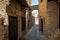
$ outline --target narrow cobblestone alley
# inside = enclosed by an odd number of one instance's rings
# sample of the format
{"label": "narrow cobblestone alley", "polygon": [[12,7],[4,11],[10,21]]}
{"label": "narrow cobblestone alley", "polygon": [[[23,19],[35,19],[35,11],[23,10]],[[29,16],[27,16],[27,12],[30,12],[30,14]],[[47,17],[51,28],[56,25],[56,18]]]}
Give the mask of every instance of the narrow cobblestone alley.
{"label": "narrow cobblestone alley", "polygon": [[0,40],[60,40],[60,0],[0,0]]}
{"label": "narrow cobblestone alley", "polygon": [[36,23],[29,31],[22,39],[23,40],[47,40],[47,39],[40,31],[39,33],[38,26]]}

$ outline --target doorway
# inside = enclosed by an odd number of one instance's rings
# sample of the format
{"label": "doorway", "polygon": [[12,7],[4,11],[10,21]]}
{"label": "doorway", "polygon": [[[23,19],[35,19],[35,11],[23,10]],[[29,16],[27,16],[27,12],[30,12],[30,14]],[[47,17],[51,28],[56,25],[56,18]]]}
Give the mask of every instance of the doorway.
{"label": "doorway", "polygon": [[43,19],[41,17],[41,32],[43,32]]}
{"label": "doorway", "polygon": [[26,32],[26,22],[25,17],[22,17],[22,22],[21,20],[22,24],[22,28],[21,28],[23,33],[25,30]]}
{"label": "doorway", "polygon": [[18,29],[17,31],[18,26],[17,23],[18,25],[17,17],[13,16],[9,16],[9,40],[18,40]]}

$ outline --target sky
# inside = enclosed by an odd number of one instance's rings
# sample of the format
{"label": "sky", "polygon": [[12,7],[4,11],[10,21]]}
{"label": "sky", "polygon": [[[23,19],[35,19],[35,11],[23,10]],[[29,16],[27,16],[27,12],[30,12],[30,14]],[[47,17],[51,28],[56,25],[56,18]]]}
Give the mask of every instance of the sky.
{"label": "sky", "polygon": [[32,5],[37,5],[38,4],[38,0],[32,0]]}
{"label": "sky", "polygon": [[[32,5],[37,5],[38,4],[38,0],[32,0]],[[38,13],[38,10],[33,10],[32,13]]]}
{"label": "sky", "polygon": [[33,10],[32,13],[37,13],[39,11],[37,10]]}
{"label": "sky", "polygon": [[[38,4],[38,0],[32,0],[32,5],[37,5]],[[32,14],[36,14],[37,17],[38,13],[38,10],[34,10],[33,9]],[[37,22],[35,18],[35,23],[38,24],[38,19]]]}
{"label": "sky", "polygon": [[[32,5],[37,5],[38,4],[38,0],[32,0]],[[38,10],[33,10],[32,13],[38,13]]]}

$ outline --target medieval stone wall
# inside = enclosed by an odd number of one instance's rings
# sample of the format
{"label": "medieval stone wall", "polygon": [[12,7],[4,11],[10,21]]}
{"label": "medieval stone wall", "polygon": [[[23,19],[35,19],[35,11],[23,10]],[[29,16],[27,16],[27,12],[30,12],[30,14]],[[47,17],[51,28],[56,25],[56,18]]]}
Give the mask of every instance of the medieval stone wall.
{"label": "medieval stone wall", "polygon": [[22,25],[23,21],[22,23],[22,17],[26,18],[25,17],[26,12],[24,7],[22,5],[21,7],[21,3],[20,5],[17,1],[13,0],[14,1],[11,0],[9,5],[8,5],[6,9],[8,10],[6,10],[9,17],[10,16],[14,16],[18,17],[18,39],[22,37],[25,32],[26,31],[22,32]]}
{"label": "medieval stone wall", "polygon": [[[40,19],[42,18],[43,20],[43,34],[47,37],[48,37],[49,40],[58,40],[58,38],[60,38],[58,35],[60,35],[59,30],[59,5],[57,5],[54,1],[48,2],[46,1],[48,0],[42,0],[44,1],[40,2],[39,7]],[[40,20],[40,22],[41,22],[41,21]],[[41,27],[40,26],[40,28],[41,28]]]}
{"label": "medieval stone wall", "polygon": [[23,36],[24,33],[21,31],[21,27],[22,23],[21,21],[21,17],[25,17],[25,13],[26,13],[24,6],[22,9],[22,7],[17,1],[13,0],[0,0],[0,40],[8,40],[9,38],[9,31],[8,26],[9,28],[8,16],[14,16],[18,17],[18,39],[22,36]]}
{"label": "medieval stone wall", "polygon": [[4,40],[4,39],[8,40],[8,31],[7,33],[8,29],[8,16],[6,12],[6,8],[8,4],[9,6],[9,0],[0,0],[0,40]]}
{"label": "medieval stone wall", "polygon": [[56,39],[58,32],[59,34],[58,30],[59,32],[59,5],[57,5],[53,0],[52,2],[48,2],[47,5],[47,13],[45,17],[45,28],[44,28],[46,33],[45,33],[48,37],[50,40],[54,40],[55,37]]}

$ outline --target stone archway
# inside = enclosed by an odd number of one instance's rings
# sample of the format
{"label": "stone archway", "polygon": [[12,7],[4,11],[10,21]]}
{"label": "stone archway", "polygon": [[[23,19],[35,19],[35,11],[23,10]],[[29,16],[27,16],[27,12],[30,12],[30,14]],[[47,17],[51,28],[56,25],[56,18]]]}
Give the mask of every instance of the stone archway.
{"label": "stone archway", "polygon": [[[27,12],[25,11],[26,10],[24,6],[21,6],[21,4],[18,3],[17,0],[14,0],[12,1],[12,0],[10,1],[10,4],[6,7],[6,11],[8,15],[8,19],[9,19],[9,21],[11,24],[8,25],[12,26],[12,27],[15,26],[15,23],[16,23],[17,26],[16,27],[17,27],[17,30],[14,30],[17,31],[16,35],[19,37],[16,40],[19,40],[22,37],[26,30],[25,28],[26,27],[26,24],[25,23],[26,20],[25,20],[25,13]],[[13,30],[14,31],[13,29],[15,28],[12,28],[12,29],[10,28],[11,29],[10,32],[12,32],[11,30]],[[17,22],[15,22],[17,20]],[[14,23],[13,20],[14,20]],[[9,36],[11,36],[9,35]],[[15,20],[14,19],[15,19]],[[13,24],[13,25],[12,24]],[[23,29],[24,29],[24,30]],[[8,31],[9,32],[9,31]],[[12,34],[13,35],[13,34]],[[13,37],[14,38],[14,37]],[[14,40],[14,39],[13,40]]]}
{"label": "stone archway", "polygon": [[[9,40],[18,40],[20,36],[19,32],[21,31],[18,32],[19,29],[21,29],[19,28],[20,27],[18,24],[20,23],[18,21],[20,14],[18,15],[17,13],[20,10],[16,8],[20,7],[19,4],[14,0],[13,1],[11,0],[9,1],[9,5],[7,5],[6,10],[8,16],[8,31],[7,32],[9,33],[7,35],[8,35],[8,38]],[[18,6],[18,7],[17,6]],[[17,11],[18,10],[18,11]],[[20,20],[19,20],[20,21]],[[19,26],[19,27],[18,26]],[[18,28],[19,28],[19,29]],[[19,36],[18,36],[19,35]]]}

